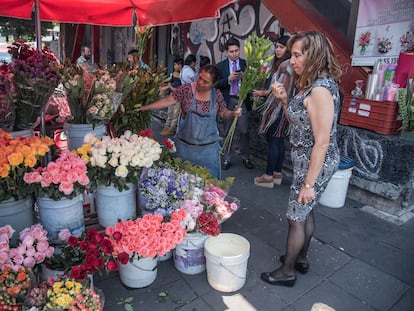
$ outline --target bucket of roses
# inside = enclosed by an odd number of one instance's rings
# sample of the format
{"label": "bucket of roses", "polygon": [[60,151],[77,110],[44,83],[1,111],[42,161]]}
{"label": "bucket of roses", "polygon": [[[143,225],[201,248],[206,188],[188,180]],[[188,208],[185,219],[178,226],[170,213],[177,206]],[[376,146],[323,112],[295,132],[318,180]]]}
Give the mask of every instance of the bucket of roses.
{"label": "bucket of roses", "polygon": [[85,143],[82,147],[77,149],[77,152],[88,161],[88,173],[90,180],[90,186],[91,190],[96,190],[96,206],[99,224],[104,227],[112,226],[119,220],[135,219],[137,214],[136,209],[137,185],[140,178],[142,168],[149,168],[160,158],[161,148],[159,144],[151,138],[132,133],[131,131],[126,131],[122,136],[113,138],[106,136],[99,140],[92,132],[85,137]]}
{"label": "bucket of roses", "polygon": [[178,271],[187,274],[197,274],[203,272],[206,267],[206,261],[204,255],[204,244],[208,236],[215,236],[220,234],[220,225],[226,220],[230,218],[239,207],[240,203],[238,199],[228,196],[226,191],[208,182],[199,195],[190,200],[184,200],[180,208],[187,212],[185,217],[182,223],[188,233],[181,244],[179,244],[173,252],[174,265]]}
{"label": "bucket of roses", "polygon": [[11,224],[15,230],[19,231],[33,224],[33,194],[35,186],[28,184],[24,179],[25,173],[30,172],[37,168],[41,163],[53,142],[49,137],[14,137],[9,133],[0,129],[0,226]]}
{"label": "bucket of roses", "polygon": [[0,238],[1,242],[0,255],[0,284],[3,284],[0,288],[0,310],[21,310],[21,307],[29,291],[35,282],[35,273],[39,264],[41,264],[46,259],[52,256],[54,249],[48,244],[47,233],[40,224],[36,224],[29,227],[25,228],[19,232],[19,238],[17,242],[11,240],[14,230],[9,224],[0,228]]}
{"label": "bucket of roses", "polygon": [[26,183],[36,185],[36,205],[39,213],[40,221],[47,231],[50,239],[57,239],[60,231],[67,227],[73,235],[80,236],[85,230],[83,206],[83,194],[89,183],[89,179],[85,160],[75,153],[68,150],[63,150],[54,161],[50,161],[45,167],[39,167],[36,171],[25,174],[24,179]]}
{"label": "bucket of roses", "polygon": [[45,260],[42,266],[42,276],[43,281],[48,281],[50,277],[49,270],[60,272],[56,275],[51,277],[55,280],[59,280],[61,276],[67,276],[80,282],[87,280],[93,289],[93,276],[97,273],[117,271],[119,266],[117,259],[113,255],[113,246],[111,240],[102,232],[98,232],[96,228],[93,228],[88,231],[79,237],[71,235],[69,229],[63,229],[59,234],[59,240],[55,246],[55,250],[53,255]]}
{"label": "bucket of roses", "polygon": [[41,282],[38,286],[31,289],[25,301],[25,310],[34,311],[40,310],[53,311],[62,311],[66,310],[79,311],[103,311],[105,299],[103,291],[97,288],[92,288],[88,285],[71,278],[64,278],[60,280],[51,280]]}
{"label": "bucket of roses", "polygon": [[171,212],[170,217],[164,217],[160,214],[147,214],[140,218],[118,222],[112,227],[107,227],[105,232],[112,242],[114,249],[114,254],[118,259],[120,264],[119,271],[121,282],[128,287],[135,288],[140,288],[145,287],[153,283],[157,276],[157,272],[158,256],[164,255],[182,241],[186,234],[185,230],[181,224],[186,215],[185,210],[180,210]]}

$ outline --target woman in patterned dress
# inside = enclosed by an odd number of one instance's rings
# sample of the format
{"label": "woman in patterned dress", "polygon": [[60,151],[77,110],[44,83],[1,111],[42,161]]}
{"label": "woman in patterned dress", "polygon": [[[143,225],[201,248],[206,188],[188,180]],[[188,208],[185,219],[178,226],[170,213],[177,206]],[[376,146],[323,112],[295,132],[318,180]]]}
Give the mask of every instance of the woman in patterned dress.
{"label": "woman in patterned dress", "polygon": [[276,98],[280,99],[290,123],[291,158],[293,163],[293,177],[286,216],[288,220],[289,227],[285,254],[279,258],[282,264],[279,268],[271,272],[265,272],[261,274],[262,280],[273,285],[293,286],[296,280],[295,269],[302,273],[306,273],[309,268],[307,256],[310,241],[313,234],[315,225],[313,211],[329,180],[337,168],[339,161],[339,152],[336,140],[336,127],[340,104],[338,83],[341,72],[330,41],[321,33],[312,31],[294,34],[288,42],[288,47],[291,52],[290,62],[297,77],[295,95],[288,104],[288,97],[283,84],[275,82],[272,86],[272,92]]}

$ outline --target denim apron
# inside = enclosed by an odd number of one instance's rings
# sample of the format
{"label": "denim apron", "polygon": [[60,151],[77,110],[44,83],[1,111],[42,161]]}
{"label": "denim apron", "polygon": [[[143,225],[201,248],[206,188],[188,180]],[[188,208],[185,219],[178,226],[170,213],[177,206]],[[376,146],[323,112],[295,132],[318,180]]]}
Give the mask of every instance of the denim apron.
{"label": "denim apron", "polygon": [[176,136],[176,155],[184,160],[187,160],[197,165],[204,166],[209,170],[213,178],[221,179],[221,170],[220,153],[221,147],[219,143],[219,135],[217,125],[215,107],[215,91],[213,87],[211,91],[209,112],[201,112],[196,110],[196,92],[194,89],[194,93],[191,107],[188,112],[185,119],[180,120]]}

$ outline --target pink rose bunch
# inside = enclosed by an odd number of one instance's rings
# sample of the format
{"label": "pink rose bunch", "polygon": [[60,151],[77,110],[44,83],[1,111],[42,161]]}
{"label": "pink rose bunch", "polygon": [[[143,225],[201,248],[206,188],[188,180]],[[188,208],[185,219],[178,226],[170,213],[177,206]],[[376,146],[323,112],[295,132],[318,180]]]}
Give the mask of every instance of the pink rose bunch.
{"label": "pink rose bunch", "polygon": [[64,197],[71,199],[83,192],[85,188],[89,183],[89,178],[87,174],[87,170],[86,161],[76,154],[68,150],[63,150],[57,159],[48,163],[46,167],[39,167],[36,171],[25,174],[24,181],[29,184],[39,184],[39,195],[43,195],[55,200],[58,200]]}
{"label": "pink rose bunch", "polygon": [[22,266],[29,268],[33,268],[37,264],[42,263],[45,259],[53,256],[54,248],[50,246],[47,237],[47,231],[43,229],[42,224],[36,224],[24,229],[19,234],[19,242],[18,246],[14,248],[10,248],[10,239],[15,231],[9,224],[0,228],[0,270],[7,266],[11,267],[15,272]]}
{"label": "pink rose bunch", "polygon": [[230,218],[240,205],[240,201],[236,198],[227,195],[227,192],[220,188],[208,182],[204,187],[202,194],[191,200],[184,200],[180,207],[186,211],[187,215],[183,220],[182,225],[186,228],[187,232],[198,231],[202,232],[202,233],[215,236],[220,233],[219,225],[226,220]]}
{"label": "pink rose bunch", "polygon": [[142,257],[146,257],[153,258],[158,255],[162,256],[172,249],[178,244],[182,242],[183,238],[186,234],[185,229],[181,226],[181,222],[184,218],[186,214],[185,210],[173,211],[168,220],[164,220],[163,216],[159,214],[147,214],[142,217],[135,220],[128,220],[116,223],[113,227],[107,227],[105,233],[111,239],[115,254],[121,264],[126,264],[130,258],[135,255]]}
{"label": "pink rose bunch", "polygon": [[240,202],[237,198],[231,197],[227,195],[227,193],[220,188],[215,186],[212,184],[207,184],[205,187],[202,200],[208,207],[208,209],[211,209],[213,214],[217,217],[220,223],[224,222],[226,220],[232,216],[235,211],[239,208]]}

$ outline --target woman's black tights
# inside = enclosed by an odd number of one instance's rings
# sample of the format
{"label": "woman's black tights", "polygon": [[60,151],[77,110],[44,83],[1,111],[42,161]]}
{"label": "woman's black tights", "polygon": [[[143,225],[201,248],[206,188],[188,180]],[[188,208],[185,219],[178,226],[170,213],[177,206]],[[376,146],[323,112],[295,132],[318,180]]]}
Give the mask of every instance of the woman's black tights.
{"label": "woman's black tights", "polygon": [[285,259],[281,267],[273,272],[272,271],[272,276],[277,277],[286,276],[290,276],[294,274],[294,266],[295,262],[299,262],[303,263],[307,262],[307,254],[309,247],[310,242],[313,235],[315,224],[314,218],[313,211],[311,211],[306,220],[301,222],[289,220],[289,227],[287,239]]}

